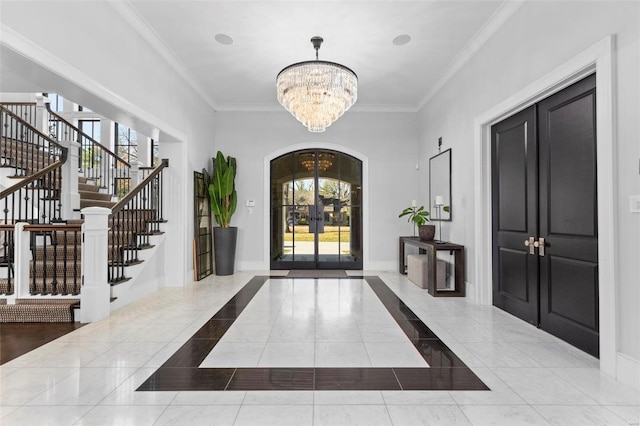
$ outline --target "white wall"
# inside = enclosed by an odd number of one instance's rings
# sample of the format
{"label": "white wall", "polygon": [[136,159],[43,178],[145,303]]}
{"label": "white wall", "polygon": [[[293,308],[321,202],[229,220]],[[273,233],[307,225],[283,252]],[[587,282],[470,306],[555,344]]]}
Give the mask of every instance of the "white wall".
{"label": "white wall", "polygon": [[133,128],[160,141],[160,156],[171,157],[170,172],[166,183],[171,196],[165,216],[178,231],[167,237],[167,258],[175,260],[166,265],[166,280],[168,285],[179,285],[193,276],[191,241],[193,234],[192,172],[209,166],[208,155],[212,149],[213,110],[149,45],[107,2],[97,1],[75,2],[2,2],[0,49],[2,78],[0,82],[0,91],[9,92],[41,91],[58,93],[111,119]]}
{"label": "white wall", "polygon": [[474,119],[612,33],[616,36],[617,88],[615,92],[617,120],[614,124],[617,135],[617,145],[614,149],[617,162],[615,169],[618,231],[615,236],[617,244],[617,275],[618,351],[636,360],[640,360],[640,314],[637,308],[640,301],[638,239],[640,235],[640,215],[629,213],[629,194],[640,194],[640,178],[637,173],[640,148],[638,141],[640,109],[640,43],[639,39],[640,4],[636,2],[530,2],[525,3],[518,11],[465,65],[425,106],[420,113],[421,158],[435,154],[437,137],[443,136],[444,148],[453,147],[453,222],[449,224],[451,239],[468,247],[467,281],[474,283],[479,278],[474,275],[474,260],[477,249],[474,245],[474,202],[473,161]]}
{"label": "white wall", "polygon": [[[264,204],[264,196],[270,183],[264,179],[265,159],[272,153],[295,145],[321,143],[342,146],[346,149],[357,151],[367,157],[369,169],[369,202],[363,207],[369,211],[369,228],[364,230],[369,239],[369,246],[364,248],[365,268],[397,270],[398,235],[411,235],[413,228],[397,215],[415,199],[426,202],[426,198],[418,197],[419,172],[415,169],[417,146],[417,113],[380,113],[348,112],[323,133],[315,134],[309,132],[287,112],[217,112],[216,117],[216,126],[212,145],[227,155],[237,157],[238,169],[236,181],[239,208],[231,223],[239,227],[238,256],[238,267],[248,269],[269,268],[269,253],[265,251],[265,215],[269,215],[269,206]],[[248,215],[244,204],[248,198],[256,201],[253,215]]]}

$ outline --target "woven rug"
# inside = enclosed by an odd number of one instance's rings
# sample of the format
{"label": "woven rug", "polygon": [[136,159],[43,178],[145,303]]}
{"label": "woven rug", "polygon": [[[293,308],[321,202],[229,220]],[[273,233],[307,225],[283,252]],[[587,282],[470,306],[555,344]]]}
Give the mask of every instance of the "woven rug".
{"label": "woven rug", "polygon": [[0,322],[74,322],[73,307],[80,303],[79,299],[44,299],[40,300],[28,299],[18,299],[14,305],[5,304],[0,306]]}
{"label": "woven rug", "polygon": [[292,270],[288,273],[287,277],[294,278],[345,278],[348,276],[344,270]]}

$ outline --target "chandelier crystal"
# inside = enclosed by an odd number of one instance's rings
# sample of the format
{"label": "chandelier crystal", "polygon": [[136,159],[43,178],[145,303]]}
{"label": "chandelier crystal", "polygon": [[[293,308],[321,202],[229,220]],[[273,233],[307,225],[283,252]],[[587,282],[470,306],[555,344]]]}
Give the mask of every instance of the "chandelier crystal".
{"label": "chandelier crystal", "polygon": [[[320,171],[326,171],[333,166],[334,154],[328,153],[318,153],[317,157],[318,169]],[[316,154],[309,152],[311,153],[304,153],[300,154],[301,164],[309,171],[314,171],[316,162]]]}
{"label": "chandelier crystal", "polygon": [[357,101],[357,75],[349,68],[336,63],[318,60],[318,51],[323,41],[322,37],[313,37],[311,41],[316,51],[316,60],[297,63],[286,67],[278,74],[276,82],[277,88],[277,98],[280,104],[312,132],[323,132]]}

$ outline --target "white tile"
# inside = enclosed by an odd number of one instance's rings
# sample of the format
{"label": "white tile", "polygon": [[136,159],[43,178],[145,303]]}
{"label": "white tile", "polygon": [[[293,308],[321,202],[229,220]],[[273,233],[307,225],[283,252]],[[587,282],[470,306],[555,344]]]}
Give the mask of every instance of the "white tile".
{"label": "white tile", "polygon": [[219,342],[201,364],[199,368],[244,367],[256,367],[259,361],[265,346],[265,343],[227,343]]}
{"label": "white tile", "polygon": [[150,343],[121,342],[111,349],[87,364],[86,367],[113,367],[111,368],[141,367],[155,356],[167,343],[148,342]]}
{"label": "white tile", "polygon": [[407,340],[407,336],[406,335],[399,326],[387,325],[389,326],[365,324],[360,326],[359,327],[363,342],[403,342]]}
{"label": "white tile", "polygon": [[169,406],[153,425],[196,425],[229,426],[233,425],[236,419],[240,406],[236,405],[218,405],[214,406]]}
{"label": "white tile", "polygon": [[268,339],[272,328],[272,324],[268,324],[242,325],[234,323],[224,335],[221,340],[221,342],[229,343],[231,342],[254,343],[265,343]]}
{"label": "white tile", "polygon": [[365,346],[373,367],[417,367],[421,368],[428,367],[427,363],[414,346],[407,338],[402,342],[387,343],[381,342],[366,342]]}
{"label": "white tile", "polygon": [[264,348],[262,355],[258,363],[258,367],[314,367],[315,347],[314,343],[267,343]]}
{"label": "white tile", "polygon": [[73,368],[22,368],[2,379],[0,386],[0,405],[23,405],[67,377],[80,370]]}
{"label": "white tile", "polygon": [[383,391],[382,394],[386,405],[455,405],[456,403],[452,397],[450,392],[446,391]]}
{"label": "white tile", "polygon": [[624,405],[619,406],[606,406],[609,410],[617,415],[624,420],[630,425],[636,425],[640,424],[640,405],[634,405],[630,406]]}
{"label": "white tile", "polygon": [[531,406],[525,405],[506,406],[502,405],[494,406],[485,405],[481,406],[467,406],[461,407],[464,413],[473,425],[517,426],[547,426],[550,424],[537,412]]}
{"label": "white tile", "polygon": [[105,426],[109,425],[116,426],[137,426],[154,425],[155,423],[165,410],[166,406],[96,406],[84,415],[75,425],[80,426]]}
{"label": "white tile", "polygon": [[183,346],[184,342],[179,342],[173,341],[168,343],[164,346],[154,355],[147,361],[143,365],[143,367],[152,368],[158,368],[162,366],[173,354]]}
{"label": "white tile", "polygon": [[152,324],[149,324],[132,334],[123,339],[124,342],[162,342],[166,343],[171,341],[186,328],[186,324],[163,323],[161,327],[157,322]]}
{"label": "white tile", "polygon": [[71,425],[76,423],[87,411],[91,409],[91,406],[23,406],[14,410],[2,418],[2,426],[22,426],[31,425],[46,426]]}
{"label": "white tile", "polygon": [[563,342],[541,342],[537,343],[513,343],[511,346],[536,359],[541,366],[548,367],[564,367],[573,368],[584,367],[599,368],[599,361],[595,358]]}
{"label": "white tile", "polygon": [[313,392],[305,391],[247,391],[242,405],[312,405],[314,402],[314,396]]}
{"label": "white tile", "polygon": [[362,342],[362,338],[358,327],[353,319],[346,317],[339,320],[317,321],[315,332],[316,333],[315,340],[317,342]]}
{"label": "white tile", "polygon": [[316,343],[315,349],[316,353],[315,366],[318,367],[372,367],[371,362],[368,356],[367,352],[363,343],[356,343],[347,342],[343,343]]}
{"label": "white tile", "polygon": [[238,413],[234,425],[239,426],[271,425],[286,426],[302,426],[314,424],[313,417],[314,407],[311,405],[242,405]]}
{"label": "white tile", "polygon": [[97,404],[117,387],[130,377],[135,371],[135,369],[129,368],[83,368],[72,374],[54,385],[36,397],[29,401],[27,405],[93,405]]}
{"label": "white tile", "polygon": [[640,405],[640,391],[637,389],[615,380],[601,372],[595,368],[551,368],[549,370],[564,380],[588,395],[600,403],[606,405]]}
{"label": "white tile", "polygon": [[522,351],[510,344],[502,342],[470,342],[462,344],[487,367],[541,367],[539,358],[533,356],[525,351]]}
{"label": "white tile", "polygon": [[550,371],[544,368],[497,368],[492,371],[498,376],[522,398],[529,404],[540,404],[577,405],[596,405],[597,402],[584,393],[569,384]]}
{"label": "white tile", "polygon": [[315,405],[380,405],[385,403],[385,402],[380,391],[315,391],[313,400]]}
{"label": "white tile", "polygon": [[0,405],[0,419],[4,418],[6,416],[10,413],[14,411],[19,408],[20,408],[20,406],[16,406],[4,405],[5,406]]}
{"label": "white tile", "polygon": [[156,370],[155,368],[141,368],[119,385],[110,393],[106,397],[100,401],[100,405],[129,405],[133,406],[152,405],[160,405],[165,406],[171,403],[177,394],[175,391],[164,391],[160,392],[146,391],[137,391],[135,390],[150,377]]}
{"label": "white tile", "polygon": [[313,426],[356,426],[360,425],[365,426],[379,426],[392,425],[387,409],[384,405],[318,405],[314,407]]}
{"label": "white tile", "polygon": [[182,391],[177,393],[174,399],[172,400],[171,405],[238,405],[242,404],[246,394],[244,391],[225,391],[221,392],[203,391]]}
{"label": "white tile", "polygon": [[437,426],[447,426],[472,425],[459,407],[448,405],[388,405],[387,408],[394,426],[430,425]]}
{"label": "white tile", "polygon": [[533,407],[547,420],[549,424],[561,426],[598,426],[603,425],[612,426],[616,425],[625,426],[629,426],[628,422],[604,407],[600,406],[573,406],[551,405],[537,405]]}
{"label": "white tile", "polygon": [[270,343],[288,343],[311,342],[315,342],[315,320],[313,317],[303,320],[288,317],[281,314],[278,319],[274,324],[267,341]]}

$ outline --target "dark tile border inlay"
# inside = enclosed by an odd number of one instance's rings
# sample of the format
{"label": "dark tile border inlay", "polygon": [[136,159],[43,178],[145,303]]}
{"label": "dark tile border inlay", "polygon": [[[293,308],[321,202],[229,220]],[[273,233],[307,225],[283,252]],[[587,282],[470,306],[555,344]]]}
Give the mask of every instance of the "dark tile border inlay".
{"label": "dark tile border inlay", "polygon": [[487,386],[477,377],[378,276],[352,276],[339,279],[364,279],[372,289],[430,367],[419,368],[202,368],[198,367],[268,279],[299,279],[282,276],[255,276],[156,371],[139,387],[137,391],[184,391],[207,390],[211,391],[234,390],[250,391],[255,390],[471,390],[490,390]]}

